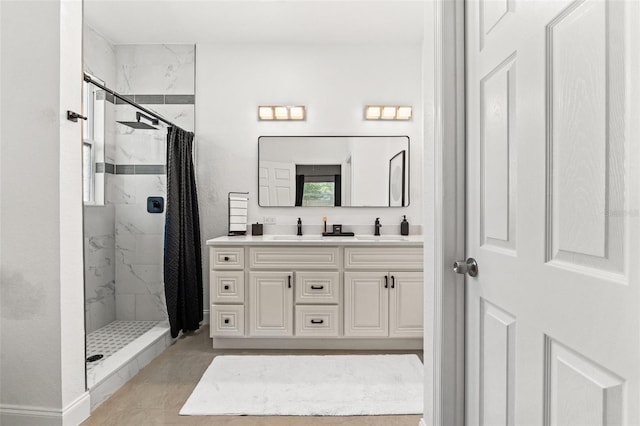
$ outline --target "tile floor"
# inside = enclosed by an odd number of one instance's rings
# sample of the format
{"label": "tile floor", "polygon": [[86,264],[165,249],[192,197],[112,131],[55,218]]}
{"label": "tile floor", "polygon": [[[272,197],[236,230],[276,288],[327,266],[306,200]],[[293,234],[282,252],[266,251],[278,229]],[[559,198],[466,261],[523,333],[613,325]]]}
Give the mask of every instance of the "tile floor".
{"label": "tile floor", "polygon": [[[213,350],[207,325],[199,331],[193,334],[181,337],[175,344],[166,350],[92,413],[91,417],[84,422],[84,426],[131,425],[139,426],[156,425],[192,425],[267,426],[321,425],[352,426],[356,425],[381,426],[417,426],[421,416],[369,416],[335,417],[255,416],[180,416],[178,412],[195,387],[201,376],[216,355],[237,354],[279,354],[283,353],[318,354],[344,354],[344,351],[255,351]],[[353,353],[416,353],[422,358],[422,352],[401,351],[395,352],[354,351]]]}
{"label": "tile floor", "polygon": [[107,358],[133,341],[158,324],[158,321],[114,321],[87,335],[87,357],[96,354],[103,354],[102,360],[87,363],[87,371],[89,372],[98,365],[100,365]]}

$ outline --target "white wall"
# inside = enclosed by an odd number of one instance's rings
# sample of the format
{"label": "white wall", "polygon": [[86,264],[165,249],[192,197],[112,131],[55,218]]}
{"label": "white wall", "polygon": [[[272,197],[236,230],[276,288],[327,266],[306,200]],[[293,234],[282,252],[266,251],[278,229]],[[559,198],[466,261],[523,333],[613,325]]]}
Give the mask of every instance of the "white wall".
{"label": "white wall", "polygon": [[2,126],[0,130],[2,147],[0,190],[2,208],[0,223],[2,231],[0,305],[2,346],[0,364],[1,385],[0,396],[0,423],[14,425],[31,424],[46,425],[77,424],[89,415],[89,403],[84,381],[84,351],[82,241],[82,212],[80,124],[66,121],[66,109],[81,111],[81,47],[82,3],[75,1],[49,1],[35,2],[0,2],[0,39],[2,103],[0,107]]}
{"label": "white wall", "polygon": [[[330,223],[342,223],[346,225],[367,225],[373,230],[374,218],[378,217],[390,227],[399,226],[401,215],[406,214],[413,225],[420,225],[422,217],[422,119],[421,45],[335,45],[329,44],[247,45],[243,44],[207,45],[199,44],[196,72],[197,163],[204,239],[227,234],[227,192],[232,191],[250,191],[249,216],[255,222],[265,216],[274,216],[279,224],[296,226],[292,218],[301,216],[305,224],[321,224],[321,217],[327,215]],[[262,208],[257,206],[257,138],[264,135],[407,135],[411,138],[411,206],[399,209],[352,208]],[[257,107],[261,104],[305,104],[309,110],[306,122],[257,122]],[[380,104],[413,104],[415,119],[408,122],[363,121],[363,105]]]}

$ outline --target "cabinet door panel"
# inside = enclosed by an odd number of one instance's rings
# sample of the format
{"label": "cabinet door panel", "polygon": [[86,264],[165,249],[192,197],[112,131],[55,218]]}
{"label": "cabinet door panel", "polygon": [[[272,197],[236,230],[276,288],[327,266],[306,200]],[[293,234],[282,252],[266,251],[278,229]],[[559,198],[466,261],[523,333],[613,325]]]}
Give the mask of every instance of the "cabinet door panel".
{"label": "cabinet door panel", "polygon": [[423,272],[390,272],[389,311],[389,336],[411,338],[417,337],[422,338],[424,329],[423,324]]}
{"label": "cabinet door panel", "polygon": [[278,336],[293,336],[293,291],[292,287],[293,277],[293,272],[252,272],[249,274],[250,280],[250,297],[249,301],[250,313],[250,335],[267,337]]}
{"label": "cabinet door panel", "polygon": [[345,303],[344,330],[345,337],[388,337],[388,288],[385,288],[385,273],[381,272],[345,272],[345,292],[344,299]]}

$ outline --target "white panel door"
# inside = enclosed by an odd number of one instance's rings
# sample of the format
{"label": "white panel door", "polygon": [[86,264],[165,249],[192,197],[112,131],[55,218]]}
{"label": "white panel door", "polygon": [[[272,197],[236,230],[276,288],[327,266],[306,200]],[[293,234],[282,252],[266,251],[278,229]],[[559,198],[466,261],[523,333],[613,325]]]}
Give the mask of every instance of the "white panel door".
{"label": "white panel door", "polygon": [[260,161],[259,175],[260,206],[295,206],[296,179],[295,174],[295,166],[293,163],[265,161]]}
{"label": "white panel door", "polygon": [[250,326],[250,336],[273,337],[293,336],[293,272],[249,272],[250,283],[249,312]]}
{"label": "white panel door", "polygon": [[424,306],[424,274],[421,272],[390,272],[389,277],[390,281],[389,290],[389,337],[423,338]]}
{"label": "white panel door", "polygon": [[479,276],[466,279],[467,299],[466,424],[473,425],[640,425],[640,329],[639,322],[640,166],[640,92],[640,2],[611,0],[541,1],[503,0],[475,0],[466,2],[467,72],[467,254],[478,261]]}

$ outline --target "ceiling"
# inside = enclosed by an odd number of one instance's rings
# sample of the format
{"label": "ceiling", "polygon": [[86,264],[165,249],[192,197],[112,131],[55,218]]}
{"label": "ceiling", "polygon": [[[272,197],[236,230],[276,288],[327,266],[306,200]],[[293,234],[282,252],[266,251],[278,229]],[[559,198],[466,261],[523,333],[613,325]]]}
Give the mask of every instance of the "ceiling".
{"label": "ceiling", "polygon": [[304,43],[392,43],[403,42],[422,43],[424,6],[427,1],[417,0],[371,0],[367,1],[345,0],[107,0],[84,0],[84,14],[86,22],[114,44],[201,43],[279,43],[283,42]]}

